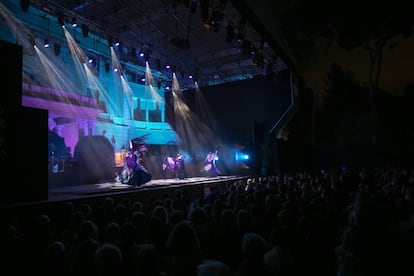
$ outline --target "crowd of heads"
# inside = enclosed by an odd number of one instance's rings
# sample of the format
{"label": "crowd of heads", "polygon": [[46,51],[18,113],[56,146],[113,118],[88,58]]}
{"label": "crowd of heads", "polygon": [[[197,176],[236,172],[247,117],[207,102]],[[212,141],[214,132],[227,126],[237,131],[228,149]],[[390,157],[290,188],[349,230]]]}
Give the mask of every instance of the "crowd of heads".
{"label": "crowd of heads", "polygon": [[126,197],[116,199],[108,196],[99,202],[74,201],[55,203],[53,207],[38,213],[25,216],[16,216],[11,212],[3,218],[0,237],[3,252],[2,267],[18,275],[164,275],[389,275],[395,275],[396,269],[406,272],[398,275],[414,275],[412,265],[414,238],[414,170],[400,168],[376,168],[372,169],[350,169],[346,171],[314,172],[302,171],[242,179],[226,184],[212,183],[202,198],[191,198],[185,187],[178,187],[170,193],[161,193],[146,203]]}

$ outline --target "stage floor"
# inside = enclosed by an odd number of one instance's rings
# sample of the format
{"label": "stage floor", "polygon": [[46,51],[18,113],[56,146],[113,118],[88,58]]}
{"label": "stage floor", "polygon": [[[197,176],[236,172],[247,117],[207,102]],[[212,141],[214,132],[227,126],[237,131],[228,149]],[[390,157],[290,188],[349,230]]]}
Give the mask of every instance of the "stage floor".
{"label": "stage floor", "polygon": [[218,176],[214,177],[191,177],[183,179],[154,179],[147,183],[135,188],[131,186],[113,181],[111,181],[93,184],[86,184],[75,186],[49,188],[48,193],[48,201],[61,201],[72,200],[81,198],[125,193],[133,193],[150,190],[189,186],[198,185],[202,185],[214,183],[218,184],[222,182],[234,181],[246,178],[245,176]]}

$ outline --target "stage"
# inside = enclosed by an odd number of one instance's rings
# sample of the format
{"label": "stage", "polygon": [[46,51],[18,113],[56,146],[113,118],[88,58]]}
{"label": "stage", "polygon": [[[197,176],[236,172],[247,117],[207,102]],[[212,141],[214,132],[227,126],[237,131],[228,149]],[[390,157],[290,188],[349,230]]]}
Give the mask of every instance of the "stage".
{"label": "stage", "polygon": [[228,175],[224,176],[206,177],[202,176],[198,177],[190,177],[183,179],[170,178],[160,179],[154,179],[138,187],[133,187],[126,184],[119,183],[114,180],[104,181],[92,184],[83,184],[79,185],[74,182],[71,185],[49,186],[47,199],[32,201],[25,201],[3,204],[0,205],[0,211],[12,211],[18,214],[38,213],[53,208],[64,202],[72,202],[77,205],[85,203],[97,204],[101,203],[104,198],[110,197],[115,200],[119,200],[123,198],[128,198],[134,201],[139,201],[148,206],[154,198],[161,198],[165,195],[174,196],[175,190],[178,189],[185,190],[192,199],[201,198],[205,196],[212,184],[216,185],[220,190],[224,190],[228,184],[232,184],[238,181],[245,181],[249,176]]}
{"label": "stage", "polygon": [[227,183],[230,181],[236,181],[240,179],[244,179],[246,177],[238,176],[217,176],[215,177],[191,177],[183,179],[178,179],[174,178],[168,179],[154,179],[138,187],[134,187],[113,181],[104,182],[93,184],[88,184],[73,186],[50,188],[48,192],[48,201],[63,201],[80,199],[81,198],[125,194],[158,190],[162,193],[163,190],[174,188],[189,188],[196,185],[203,186],[213,184],[218,184]]}

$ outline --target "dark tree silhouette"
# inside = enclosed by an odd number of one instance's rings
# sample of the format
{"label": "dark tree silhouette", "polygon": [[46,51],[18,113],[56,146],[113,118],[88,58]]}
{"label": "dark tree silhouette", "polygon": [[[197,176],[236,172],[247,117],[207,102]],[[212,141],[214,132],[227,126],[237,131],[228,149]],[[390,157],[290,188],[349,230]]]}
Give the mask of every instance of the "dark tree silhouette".
{"label": "dark tree silhouette", "polygon": [[369,61],[368,74],[368,91],[370,98],[369,104],[371,125],[371,141],[376,142],[377,113],[374,98],[381,71],[384,48],[392,49],[396,48],[395,38],[407,38],[412,35],[414,22],[408,2],[400,0],[392,1],[382,1],[370,0],[361,2],[354,0],[337,3],[326,0],[298,0],[289,6],[273,4],[275,11],[277,11],[282,31],[287,40],[299,63],[313,63],[316,71],[319,64],[318,60],[322,57],[325,51],[334,43],[347,50],[359,48],[366,50]]}

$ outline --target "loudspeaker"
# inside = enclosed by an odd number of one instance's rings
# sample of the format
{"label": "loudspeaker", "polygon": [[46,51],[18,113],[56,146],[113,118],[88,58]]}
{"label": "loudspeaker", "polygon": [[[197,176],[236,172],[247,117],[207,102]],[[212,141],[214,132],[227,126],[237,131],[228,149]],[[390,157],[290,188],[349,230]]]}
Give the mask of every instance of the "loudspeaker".
{"label": "loudspeaker", "polygon": [[4,181],[0,195],[0,203],[9,203],[22,202],[47,199],[48,195],[47,166],[47,144],[48,122],[48,111],[30,108],[22,106],[22,66],[23,48],[19,45],[14,44],[3,41],[0,41],[0,50],[8,55],[11,61],[7,63],[7,69],[1,74],[1,84],[8,89],[4,93],[0,93],[0,161],[2,165],[2,176],[8,181]]}
{"label": "loudspeaker", "polygon": [[17,144],[14,150],[14,154],[18,157],[16,166],[10,171],[14,171],[17,176],[11,184],[15,186],[16,192],[14,201],[21,202],[40,201],[48,199],[48,110],[26,107],[21,107],[17,109],[18,113],[16,137]]}

